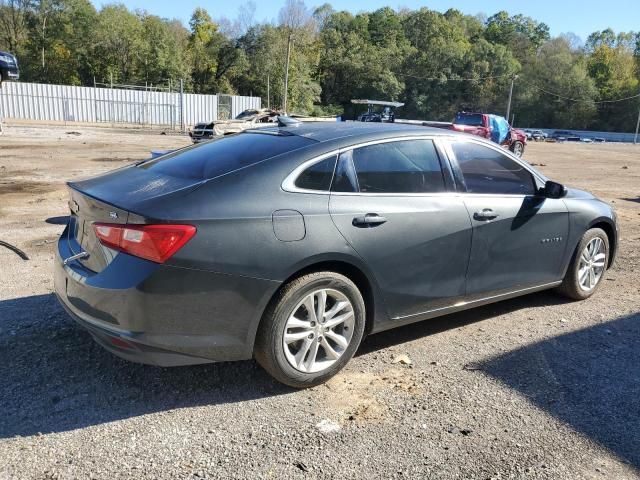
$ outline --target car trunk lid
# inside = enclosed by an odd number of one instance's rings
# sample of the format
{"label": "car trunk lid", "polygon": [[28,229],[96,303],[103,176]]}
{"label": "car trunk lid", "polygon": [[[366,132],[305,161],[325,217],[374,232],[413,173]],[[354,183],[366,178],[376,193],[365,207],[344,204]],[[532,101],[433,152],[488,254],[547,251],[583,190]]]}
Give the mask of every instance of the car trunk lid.
{"label": "car trunk lid", "polygon": [[201,182],[196,180],[171,177],[143,169],[127,167],[93,179],[68,183],[70,194],[69,206],[70,212],[68,239],[70,250],[76,255],[86,252],[86,256],[75,260],[92,272],[98,273],[105,269],[114,259],[118,252],[102,245],[96,235],[93,224],[98,223],[124,224],[129,223],[148,223],[147,219],[139,213],[144,210],[145,202],[170,195],[185,194],[196,188]]}

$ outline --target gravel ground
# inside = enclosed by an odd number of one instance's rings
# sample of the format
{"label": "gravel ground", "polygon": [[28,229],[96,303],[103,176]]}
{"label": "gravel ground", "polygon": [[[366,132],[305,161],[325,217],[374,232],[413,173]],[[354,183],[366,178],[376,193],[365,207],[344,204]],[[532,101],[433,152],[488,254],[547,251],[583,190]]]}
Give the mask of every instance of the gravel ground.
{"label": "gravel ground", "polygon": [[[0,239],[22,248],[31,258],[25,262],[4,247],[0,253],[0,478],[375,478],[554,479],[640,479],[640,293],[637,270],[640,265],[640,148],[627,145],[531,144],[524,156],[555,180],[592,191],[617,207],[623,234],[618,261],[592,300],[573,304],[548,291],[370,336],[345,371],[323,386],[298,392],[274,383],[253,361],[169,369],[132,364],[106,353],[66,316],[52,295],[52,265],[54,242],[64,227],[54,218],[67,214],[64,180],[99,173],[145,157],[151,148],[174,148],[188,143],[186,138],[152,132],[9,125],[0,141]],[[393,363],[399,355],[407,355],[412,364]]]}

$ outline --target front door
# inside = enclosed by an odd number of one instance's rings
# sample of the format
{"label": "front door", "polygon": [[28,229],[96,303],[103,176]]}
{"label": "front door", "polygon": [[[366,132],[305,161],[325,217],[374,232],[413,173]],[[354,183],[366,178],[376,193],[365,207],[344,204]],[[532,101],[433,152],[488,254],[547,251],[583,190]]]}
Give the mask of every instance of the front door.
{"label": "front door", "polygon": [[379,143],[353,149],[340,156],[330,199],[330,212],[337,227],[348,242],[373,271],[392,319],[406,318],[455,303],[465,292],[465,278],[471,241],[471,223],[461,196],[448,191],[439,156],[431,139],[414,139]]}
{"label": "front door", "polygon": [[472,140],[451,142],[451,150],[455,157],[455,165],[458,177],[467,192],[462,195],[473,225],[473,238],[467,278],[467,294],[470,299],[548,284],[559,280],[562,274],[561,267],[566,248],[569,224],[567,208],[561,199],[550,199],[537,195],[538,185],[532,173],[523,165],[500,150]]}

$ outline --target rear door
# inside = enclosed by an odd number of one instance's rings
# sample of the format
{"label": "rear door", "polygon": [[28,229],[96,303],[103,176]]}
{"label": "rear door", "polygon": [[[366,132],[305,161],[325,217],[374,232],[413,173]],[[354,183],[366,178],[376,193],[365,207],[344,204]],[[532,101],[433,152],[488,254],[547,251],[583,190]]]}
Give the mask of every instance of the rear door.
{"label": "rear door", "polygon": [[414,138],[380,142],[356,147],[341,153],[335,175],[330,198],[330,212],[336,225],[344,237],[371,269],[382,292],[389,314],[395,319],[410,317],[455,303],[465,293],[465,277],[471,240],[471,223],[462,198],[452,191],[453,184],[450,169],[443,163],[433,140],[424,138]]}
{"label": "rear door", "polygon": [[470,299],[547,284],[558,280],[561,275],[561,267],[565,252],[569,225],[567,208],[562,200],[542,197],[537,192],[542,183],[524,164],[516,160],[498,147],[471,139],[451,141],[449,151],[454,158],[454,170],[458,181],[465,191],[462,195],[473,225],[473,238],[467,278],[467,293]]}

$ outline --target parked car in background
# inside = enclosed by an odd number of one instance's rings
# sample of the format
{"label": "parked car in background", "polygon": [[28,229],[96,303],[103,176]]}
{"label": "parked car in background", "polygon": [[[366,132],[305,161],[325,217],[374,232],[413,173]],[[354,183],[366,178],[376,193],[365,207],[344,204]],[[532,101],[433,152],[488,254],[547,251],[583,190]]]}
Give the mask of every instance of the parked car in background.
{"label": "parked car in background", "polygon": [[555,287],[571,299],[586,299],[596,291],[614,258],[619,238],[614,209],[586,192],[563,187],[496,144],[477,137],[422,126],[319,122],[249,130],[189,147],[87,180],[69,182],[70,219],[58,242],[54,267],[55,291],[63,306],[104,348],[126,359],[166,366],[255,358],[277,380],[295,387],[314,387],[332,377],[351,359],[365,335],[508,298]]}
{"label": "parked car in background", "polygon": [[572,132],[564,130],[556,130],[551,134],[550,138],[559,141],[566,141],[569,137],[573,137],[574,136]]}
{"label": "parked car in background", "polygon": [[532,139],[535,141],[545,141],[549,135],[544,132],[540,130],[531,130],[530,137],[528,135],[528,138]]}
{"label": "parked car in background", "polygon": [[363,105],[367,105],[367,112],[362,114],[357,117],[357,121],[362,122],[387,123],[394,123],[395,119],[395,110],[405,105],[403,103],[399,102],[358,99],[352,99],[350,103]]}
{"label": "parked car in background", "polygon": [[211,122],[204,122],[198,123],[188,132],[194,144],[205,140],[209,140],[217,136],[222,136],[240,132],[247,129],[273,125],[276,121],[279,114],[276,110],[266,109],[254,110],[256,109],[251,109],[241,112],[235,119],[229,120],[219,120]]}
{"label": "parked car in background", "polygon": [[504,117],[489,114],[468,112],[463,111],[457,113],[452,123],[444,122],[424,122],[422,125],[449,129],[474,135],[491,140],[512,151],[517,156],[521,158],[524,152],[527,140],[527,134],[522,130],[511,127]]}
{"label": "parked car in background", "polygon": [[18,60],[12,53],[0,51],[0,83],[7,80],[11,80],[15,81],[19,80],[19,71]]}

